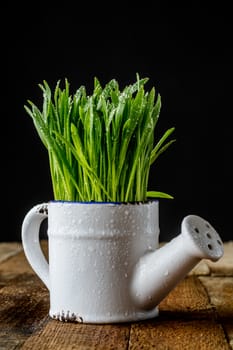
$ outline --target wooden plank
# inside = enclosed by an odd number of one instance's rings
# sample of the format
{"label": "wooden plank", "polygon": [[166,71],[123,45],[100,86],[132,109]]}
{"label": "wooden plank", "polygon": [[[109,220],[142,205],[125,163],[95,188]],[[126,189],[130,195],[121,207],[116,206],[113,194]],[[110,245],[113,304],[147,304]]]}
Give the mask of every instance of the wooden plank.
{"label": "wooden plank", "polygon": [[[212,268],[210,264],[206,275],[202,273],[198,276],[194,273],[187,276],[159,305],[160,313],[158,317],[152,320],[130,324],[97,325],[64,323],[50,319],[48,315],[49,305],[49,292],[31,268],[22,250],[3,259],[0,265],[0,322],[0,350],[31,349],[63,349],[67,350],[74,349],[149,349],[153,347],[157,349],[201,349],[222,350],[233,348],[233,304],[232,300],[233,292],[232,258],[233,247],[231,243],[227,242],[224,257],[214,264],[221,264]],[[47,257],[47,241],[42,241],[42,247]],[[13,247],[8,246],[10,252]]]}
{"label": "wooden plank", "polygon": [[205,289],[199,280],[197,276],[187,276],[184,280],[179,283],[159,305],[160,316],[165,317],[188,317],[193,318],[197,317],[199,318],[209,316],[215,317],[213,308],[209,301],[208,295]]}
{"label": "wooden plank", "polygon": [[[6,259],[0,263],[0,288],[4,286],[12,279],[13,279],[20,274],[27,273],[36,276],[35,272],[34,271],[31,267],[25,256],[24,250],[23,252],[22,249],[19,252],[11,256],[10,258]],[[44,253],[47,258],[48,253],[47,242],[46,240],[45,240],[41,242],[41,246]],[[12,246],[12,242],[8,245]],[[37,277],[38,279],[39,281],[39,277]]]}
{"label": "wooden plank", "polygon": [[7,286],[10,281],[25,273],[26,274],[33,276],[39,281],[39,277],[37,277],[26,259],[26,258],[23,251],[21,251],[21,252],[6,260],[0,264],[0,284],[1,288]]}
{"label": "wooden plank", "polygon": [[8,281],[7,285],[0,290],[0,349],[9,350],[19,348],[24,342],[35,330],[39,329],[48,318],[49,301],[48,298],[48,291],[38,279],[37,277],[27,273],[23,273]]}
{"label": "wooden plank", "polygon": [[153,347],[157,349],[211,349],[230,349],[222,326],[216,322],[215,310],[209,301],[209,297],[205,289],[196,276],[187,276],[183,281],[179,283],[159,305],[160,313],[158,318],[150,322],[140,322],[132,325],[131,332],[129,349],[149,349]]}
{"label": "wooden plank", "polygon": [[199,277],[199,278],[205,287],[209,295],[211,304],[215,307],[220,318],[227,318],[232,317],[233,313],[233,277],[208,277],[208,278],[201,276],[203,277]]}
{"label": "wooden plank", "polygon": [[208,260],[203,259],[187,274],[190,275],[210,275],[211,273],[210,267],[208,266],[207,261]]}
{"label": "wooden plank", "polygon": [[233,277],[218,277],[200,277],[199,278],[205,287],[209,295],[211,304],[215,307],[219,318],[222,325],[227,335],[230,344],[233,350]]}
{"label": "wooden plank", "polygon": [[2,262],[10,257],[15,255],[23,249],[21,243],[15,242],[3,242],[5,243],[0,243],[0,263]]}
{"label": "wooden plank", "polygon": [[172,349],[173,350],[198,350],[228,350],[230,349],[223,330],[222,327],[213,320],[168,320],[160,320],[159,317],[156,321],[149,323],[140,323],[132,325],[129,350],[144,349],[149,349],[154,348],[158,350]]}
{"label": "wooden plank", "polygon": [[233,315],[230,321],[230,319],[228,320],[224,320],[222,323],[224,329],[227,337],[228,339],[229,344],[232,350],[233,348],[233,320],[232,322]]}
{"label": "wooden plank", "polygon": [[45,350],[52,349],[56,350],[87,349],[102,349],[115,349],[124,350],[128,348],[130,332],[130,324],[97,325],[83,324],[65,323],[58,321],[50,320],[42,330],[32,335],[24,344],[21,349],[24,350]]}

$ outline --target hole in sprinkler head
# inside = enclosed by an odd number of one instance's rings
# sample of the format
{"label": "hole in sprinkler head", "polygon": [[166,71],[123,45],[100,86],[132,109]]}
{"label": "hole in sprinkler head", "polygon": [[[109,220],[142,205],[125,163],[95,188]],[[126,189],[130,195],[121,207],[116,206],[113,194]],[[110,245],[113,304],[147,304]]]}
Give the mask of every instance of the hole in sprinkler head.
{"label": "hole in sprinkler head", "polygon": [[220,245],[222,245],[222,242],[219,240],[217,240],[217,243]]}
{"label": "hole in sprinkler head", "polygon": [[210,233],[207,233],[206,235],[210,240],[212,238]]}
{"label": "hole in sprinkler head", "polygon": [[213,248],[211,244],[208,244],[209,251],[210,250],[214,249]]}
{"label": "hole in sprinkler head", "polygon": [[210,228],[210,226],[206,221],[206,227],[209,228]]}
{"label": "hole in sprinkler head", "polygon": [[199,233],[199,229],[196,227],[194,227],[195,232],[198,233]]}

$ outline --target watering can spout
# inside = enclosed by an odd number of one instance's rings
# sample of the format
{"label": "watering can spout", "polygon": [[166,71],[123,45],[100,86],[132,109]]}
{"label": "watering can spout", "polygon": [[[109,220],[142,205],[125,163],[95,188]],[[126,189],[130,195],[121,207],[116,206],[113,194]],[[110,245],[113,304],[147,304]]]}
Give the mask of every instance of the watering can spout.
{"label": "watering can spout", "polygon": [[131,294],[135,304],[142,309],[151,309],[157,306],[167,295],[188,273],[202,258],[216,261],[223,256],[223,244],[219,235],[209,222],[198,216],[194,215],[188,215],[183,220],[181,226],[181,233],[171,241],[155,251],[146,253],[138,262],[135,267],[133,272],[131,284]]}

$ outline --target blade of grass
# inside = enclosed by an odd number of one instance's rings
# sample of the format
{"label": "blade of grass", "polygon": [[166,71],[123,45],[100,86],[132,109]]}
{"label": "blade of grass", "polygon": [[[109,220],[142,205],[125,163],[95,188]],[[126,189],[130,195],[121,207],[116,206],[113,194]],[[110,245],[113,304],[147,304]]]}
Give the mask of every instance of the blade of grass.
{"label": "blade of grass", "polygon": [[147,191],[147,197],[150,198],[159,198],[174,199],[174,197],[169,194],[163,192],[155,191]]}
{"label": "blade of grass", "polygon": [[[174,132],[175,128],[173,127],[169,129],[163,134],[163,135],[158,142],[152,151],[151,154],[150,164],[152,164],[158,157],[158,153],[164,143],[169,136]],[[172,140],[172,142],[169,142],[167,147],[163,150],[165,151],[171,143],[175,142],[175,140]],[[159,153],[160,155],[163,151]]]}

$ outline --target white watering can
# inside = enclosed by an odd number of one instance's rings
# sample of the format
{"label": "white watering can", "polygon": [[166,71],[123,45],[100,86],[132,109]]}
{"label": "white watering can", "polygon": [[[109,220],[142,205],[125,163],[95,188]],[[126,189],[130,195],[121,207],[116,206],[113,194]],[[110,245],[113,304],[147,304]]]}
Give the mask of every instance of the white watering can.
{"label": "white watering can", "polygon": [[[33,268],[50,291],[50,316],[55,319],[68,322],[105,323],[136,321],[154,317],[158,315],[158,305],[161,301],[187,274],[202,258],[217,261],[223,254],[223,244],[221,238],[211,224],[204,219],[196,215],[189,215],[184,218],[181,225],[181,234],[159,249],[159,201],[137,204],[109,203],[86,203],[53,201],[37,205],[28,212],[24,219],[22,227],[22,241],[26,257]],[[48,216],[49,264],[45,258],[41,250],[39,242],[39,230],[41,222]]]}

